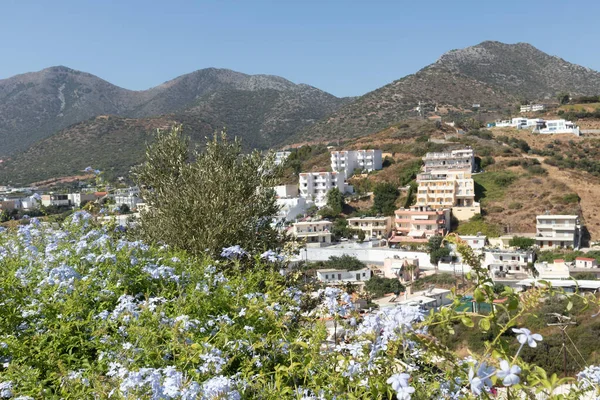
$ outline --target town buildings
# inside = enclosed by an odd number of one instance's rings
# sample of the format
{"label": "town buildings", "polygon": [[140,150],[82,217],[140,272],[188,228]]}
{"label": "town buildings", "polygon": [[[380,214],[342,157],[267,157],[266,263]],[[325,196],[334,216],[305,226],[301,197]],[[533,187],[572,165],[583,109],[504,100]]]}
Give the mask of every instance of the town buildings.
{"label": "town buildings", "polygon": [[580,247],[581,231],[581,227],[578,215],[538,215],[536,218],[536,245],[543,249],[562,248],[570,247],[576,249]]}
{"label": "town buildings", "polygon": [[343,173],[345,174],[345,178],[348,178],[352,176],[355,170],[370,172],[370,171],[382,169],[382,150],[356,150],[334,151],[331,152],[331,167],[333,171]]}
{"label": "town buildings", "polygon": [[379,269],[385,278],[397,278],[403,283],[408,283],[418,279],[420,275],[419,262],[418,258],[411,258],[395,256],[394,258],[389,257],[384,259],[384,264]]}
{"label": "town buildings", "polygon": [[282,185],[273,187],[277,197],[276,202],[279,208],[279,210],[275,218],[275,223],[292,221],[306,213],[309,203],[306,198],[297,196],[299,193],[297,185]]}
{"label": "town buildings", "polygon": [[402,208],[395,211],[395,224],[393,236],[390,239],[390,243],[413,242],[427,242],[431,236],[440,235],[444,235],[449,232],[451,220],[450,213],[450,208],[436,210],[428,206],[417,205],[409,208]]}
{"label": "town buildings", "polygon": [[464,171],[473,172],[475,167],[474,156],[474,151],[470,148],[466,148],[464,149],[454,150],[446,152],[435,152],[427,153],[423,158],[424,165],[423,168],[423,172],[428,173],[444,173],[447,171]]}
{"label": "town buildings", "polygon": [[292,234],[300,240],[305,240],[308,246],[323,246],[331,244],[331,235],[332,237],[331,229],[334,223],[324,220],[319,220],[317,221],[303,221],[294,223],[292,227]]}
{"label": "town buildings", "polygon": [[375,216],[377,217],[355,217],[347,219],[348,227],[354,230],[361,230],[365,232],[365,238],[369,239],[373,238],[380,239],[387,239],[391,232],[393,224],[392,217]]}
{"label": "town buildings", "polygon": [[580,137],[580,130],[578,126],[572,122],[561,119],[559,120],[549,120],[545,121],[544,125],[537,130],[538,133],[543,134],[573,134]]}

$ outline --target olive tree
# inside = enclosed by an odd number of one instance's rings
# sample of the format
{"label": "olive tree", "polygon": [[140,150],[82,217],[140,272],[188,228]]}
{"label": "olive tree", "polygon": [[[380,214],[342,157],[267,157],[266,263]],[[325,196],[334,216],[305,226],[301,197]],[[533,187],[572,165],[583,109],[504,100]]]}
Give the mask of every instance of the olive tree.
{"label": "olive tree", "polygon": [[276,182],[276,169],[272,155],[265,157],[257,151],[243,155],[240,140],[229,141],[224,131],[206,139],[206,145],[203,151],[190,151],[189,139],[182,135],[182,129],[179,125],[166,132],[158,132],[154,142],[147,146],[145,162],[133,169],[134,180],[140,188],[142,197],[146,205],[140,213],[138,232],[142,238],[151,242],[164,243],[195,254],[206,253],[217,256],[223,247],[238,245],[249,251],[259,251],[277,248],[281,243],[281,237],[271,225],[272,218],[278,211],[275,192],[272,188]]}

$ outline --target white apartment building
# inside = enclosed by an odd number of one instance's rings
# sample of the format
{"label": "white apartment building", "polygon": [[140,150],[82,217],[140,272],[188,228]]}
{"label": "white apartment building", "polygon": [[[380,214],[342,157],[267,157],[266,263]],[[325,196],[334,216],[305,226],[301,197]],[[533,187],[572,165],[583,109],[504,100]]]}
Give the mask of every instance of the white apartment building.
{"label": "white apartment building", "polygon": [[435,173],[439,171],[448,171],[452,170],[457,171],[467,171],[470,173],[474,171],[475,166],[473,149],[469,148],[454,150],[447,152],[435,152],[427,153],[423,158],[424,165],[423,168],[423,172],[428,173],[428,172]]}
{"label": "white apartment building", "polygon": [[365,232],[365,237],[368,239],[374,238],[379,239],[387,239],[392,229],[392,217],[358,217],[348,218],[347,220],[349,228],[356,230],[361,230]]}
{"label": "white apartment building", "polygon": [[317,221],[306,221],[294,223],[292,229],[292,234],[299,239],[303,239],[306,240],[307,246],[323,246],[331,243],[331,238],[332,234],[331,231],[333,224],[332,222],[323,220]]}
{"label": "white apartment building", "polygon": [[513,277],[527,274],[527,264],[534,262],[534,254],[532,251],[520,250],[508,250],[491,249],[484,252],[484,260],[481,267],[487,268],[492,277]]}
{"label": "white apartment building", "polygon": [[290,151],[277,151],[279,152],[275,152],[275,165],[280,165],[288,158],[291,153]]}
{"label": "white apartment building", "polygon": [[336,172],[310,172],[308,173],[300,173],[299,180],[300,196],[314,202],[318,206],[322,206],[326,204],[326,196],[328,191],[333,188],[338,188],[343,194],[347,191],[351,191],[352,187],[346,185],[344,173]]}
{"label": "white apartment building", "polygon": [[523,113],[530,112],[543,111],[545,108],[546,107],[542,104],[531,104],[527,105],[521,105],[520,108],[520,112]]}
{"label": "white apartment building", "polygon": [[578,215],[538,215],[536,218],[536,245],[543,249],[562,248],[569,247],[576,248],[580,248],[581,228]]}
{"label": "white apartment building", "polygon": [[435,210],[430,207],[424,206],[414,206],[408,209],[402,208],[395,211],[395,231],[389,243],[414,242],[427,242],[430,237],[438,235],[443,236],[450,230],[450,208]]}
{"label": "white apartment building", "polygon": [[559,120],[547,120],[541,128],[536,131],[542,134],[573,134],[580,137],[580,131],[579,127],[572,122],[561,119]]}
{"label": "white apartment building", "polygon": [[70,193],[72,194],[68,194],[68,198],[71,203],[74,207],[80,207],[86,203],[91,201],[95,201],[96,200],[96,196],[92,193]]}
{"label": "white apartment building", "polygon": [[355,169],[363,170],[368,172],[382,169],[382,150],[372,150],[357,150],[335,151],[331,151],[331,167],[333,171],[344,173],[346,178],[352,177]]}
{"label": "white apartment building", "polygon": [[545,280],[550,279],[570,279],[570,270],[565,261],[561,259],[557,259],[552,263],[545,262],[539,263],[535,263],[534,267],[537,273],[537,278]]}
{"label": "white apartment building", "polygon": [[372,271],[368,268],[362,268],[364,269],[350,271],[346,270],[326,269],[321,269],[316,271],[317,279],[321,282],[331,284],[335,284],[349,282],[362,282],[370,280],[372,276]]}

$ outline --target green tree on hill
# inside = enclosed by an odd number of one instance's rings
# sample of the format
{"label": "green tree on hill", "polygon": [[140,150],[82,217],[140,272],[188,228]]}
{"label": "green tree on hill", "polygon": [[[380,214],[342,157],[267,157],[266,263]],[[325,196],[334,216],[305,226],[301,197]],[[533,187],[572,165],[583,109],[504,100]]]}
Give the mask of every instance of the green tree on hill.
{"label": "green tree on hill", "polygon": [[397,198],[399,194],[397,186],[391,183],[380,183],[375,186],[374,191],[374,198],[373,211],[376,213],[386,215],[393,215],[396,208],[395,203]]}
{"label": "green tree on hill", "polygon": [[327,194],[327,206],[331,209],[333,213],[337,215],[341,213],[343,209],[344,203],[344,199],[343,195],[337,187],[336,187],[329,190]]}
{"label": "green tree on hill", "polygon": [[255,252],[278,248],[281,243],[281,237],[271,225],[272,217],[277,213],[276,196],[272,188],[276,182],[276,170],[272,156],[265,158],[257,151],[247,155],[242,153],[241,144],[238,139],[229,142],[224,131],[207,140],[205,151],[190,154],[188,139],[182,136],[182,127],[175,127],[167,132],[158,131],[155,141],[147,147],[145,162],[134,169],[133,176],[147,207],[140,215],[138,234],[149,242],[164,243],[197,255],[203,253],[219,255],[223,247],[238,245],[247,250]]}

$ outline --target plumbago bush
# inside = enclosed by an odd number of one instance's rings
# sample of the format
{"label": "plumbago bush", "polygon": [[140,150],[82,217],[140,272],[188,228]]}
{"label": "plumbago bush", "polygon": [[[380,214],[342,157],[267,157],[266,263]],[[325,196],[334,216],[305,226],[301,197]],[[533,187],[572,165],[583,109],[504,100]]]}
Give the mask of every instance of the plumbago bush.
{"label": "plumbago bush", "polygon": [[[270,251],[252,256],[237,246],[224,249],[219,259],[191,257],[182,252],[129,240],[113,228],[96,226],[89,214],[77,212],[59,230],[32,219],[28,225],[0,233],[0,398],[25,399],[51,398],[89,399],[389,399],[524,398],[539,392],[551,396],[564,380],[546,376],[544,371],[519,359],[522,347],[536,347],[543,337],[515,324],[551,287],[520,297],[506,288],[507,302],[490,316],[454,312],[454,306],[426,315],[418,307],[400,306],[362,317],[352,310],[350,295],[331,287],[312,296],[300,290],[295,273],[279,274],[283,257]],[[444,348],[430,333],[432,329],[450,329],[455,321],[496,333],[485,354],[464,359]],[[565,397],[599,396],[600,367],[587,367],[571,385]],[[482,302],[492,299],[494,295],[485,275],[475,267],[476,297]],[[334,321],[337,336],[330,340],[324,320]],[[518,344],[518,351],[510,353],[510,342]],[[459,251],[469,253],[459,242]]]}

